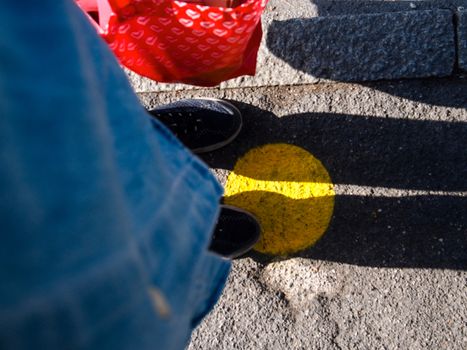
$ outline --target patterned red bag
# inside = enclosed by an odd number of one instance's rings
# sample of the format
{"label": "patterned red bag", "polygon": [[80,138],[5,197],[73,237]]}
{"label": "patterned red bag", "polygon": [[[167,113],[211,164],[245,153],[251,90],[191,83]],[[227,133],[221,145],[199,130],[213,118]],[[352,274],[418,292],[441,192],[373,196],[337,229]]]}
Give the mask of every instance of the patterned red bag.
{"label": "patterned red bag", "polygon": [[247,0],[236,8],[214,7],[184,1],[164,0],[108,0],[110,10],[108,15],[100,16],[101,34],[122,64],[134,72],[160,82],[179,82],[202,86],[214,86],[223,81],[243,75],[254,75],[256,70],[256,58],[262,35],[261,16],[268,0]]}

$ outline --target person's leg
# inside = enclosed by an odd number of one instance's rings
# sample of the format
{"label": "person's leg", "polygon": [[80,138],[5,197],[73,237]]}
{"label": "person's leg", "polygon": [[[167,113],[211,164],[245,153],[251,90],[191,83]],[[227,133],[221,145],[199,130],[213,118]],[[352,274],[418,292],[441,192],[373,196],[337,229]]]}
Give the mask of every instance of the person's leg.
{"label": "person's leg", "polygon": [[0,2],[0,186],[0,342],[2,349],[66,349],[77,348],[100,349],[180,349],[185,346],[192,328],[213,304],[219,295],[228,273],[229,263],[208,252],[212,232],[219,209],[218,203],[222,190],[206,167],[180,144],[162,125],[149,119],[111,53],[72,0],[49,0],[22,2],[8,0]]}

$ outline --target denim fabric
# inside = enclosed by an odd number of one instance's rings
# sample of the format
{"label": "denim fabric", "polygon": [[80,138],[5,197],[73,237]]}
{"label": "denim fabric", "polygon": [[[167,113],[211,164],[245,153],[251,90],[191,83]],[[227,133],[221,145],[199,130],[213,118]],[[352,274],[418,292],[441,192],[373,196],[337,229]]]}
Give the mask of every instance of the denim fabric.
{"label": "denim fabric", "polygon": [[218,203],[222,190],[208,169],[185,149],[162,125],[150,121],[113,56],[72,0],[1,0],[0,8],[0,349],[181,349],[186,345],[192,329],[213,305],[222,290],[230,267],[228,262],[206,251],[219,208]]}

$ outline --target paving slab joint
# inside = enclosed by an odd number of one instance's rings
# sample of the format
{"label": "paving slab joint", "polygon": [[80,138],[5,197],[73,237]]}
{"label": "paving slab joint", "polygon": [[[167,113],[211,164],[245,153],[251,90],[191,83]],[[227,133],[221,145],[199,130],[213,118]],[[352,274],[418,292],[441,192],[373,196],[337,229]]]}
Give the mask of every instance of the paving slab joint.
{"label": "paving slab joint", "polygon": [[464,7],[458,7],[454,14],[455,31],[456,45],[456,68],[461,71],[467,72],[467,9]]}

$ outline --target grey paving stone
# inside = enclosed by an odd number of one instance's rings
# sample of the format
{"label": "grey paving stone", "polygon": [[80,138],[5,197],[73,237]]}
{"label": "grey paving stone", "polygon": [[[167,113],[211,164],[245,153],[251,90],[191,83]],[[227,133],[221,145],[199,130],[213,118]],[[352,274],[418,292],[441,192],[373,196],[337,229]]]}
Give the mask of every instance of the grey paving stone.
{"label": "grey paving stone", "polygon": [[272,23],[267,36],[267,46],[272,53],[287,62],[296,69],[316,77],[344,81],[360,81],[437,76],[449,76],[452,72],[455,60],[455,50],[453,16],[450,10],[429,10],[421,11],[358,15],[277,21]]}
{"label": "grey paving stone", "polygon": [[457,22],[458,28],[457,26],[458,54],[458,62],[459,68],[463,70],[463,71],[467,71],[467,7],[465,8],[459,9],[457,16],[458,20]]}

